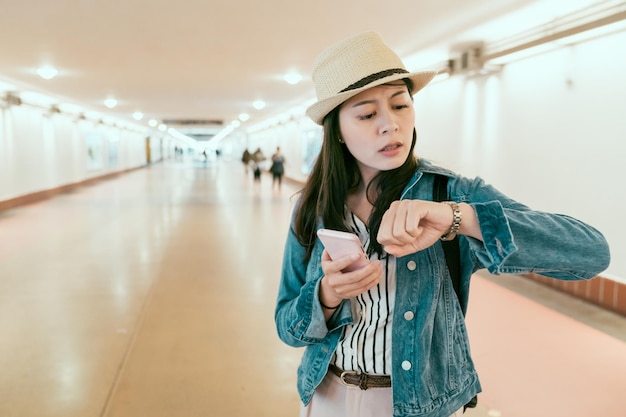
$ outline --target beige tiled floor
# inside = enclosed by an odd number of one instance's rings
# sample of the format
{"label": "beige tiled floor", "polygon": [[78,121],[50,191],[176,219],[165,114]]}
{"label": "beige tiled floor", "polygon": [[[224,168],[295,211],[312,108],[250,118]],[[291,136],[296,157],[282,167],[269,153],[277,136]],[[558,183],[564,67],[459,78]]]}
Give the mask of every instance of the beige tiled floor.
{"label": "beige tiled floor", "polygon": [[[301,352],[283,345],[276,336],[273,320],[274,301],[279,278],[282,249],[296,187],[287,183],[280,192],[270,189],[270,177],[264,177],[261,186],[255,186],[237,161],[209,164],[168,161],[34,204],[0,213],[0,417],[97,417],[296,416],[299,404],[295,391],[295,373]],[[479,278],[484,284],[473,293],[470,335],[488,335],[498,317],[478,306],[490,302],[479,295],[499,291],[499,297],[508,297],[511,291],[486,287],[489,281]],[[498,416],[489,406],[500,401],[502,387],[487,385],[479,408],[465,415],[476,417]],[[487,381],[498,380],[498,361],[489,361],[489,344],[477,342],[476,352]],[[498,402],[501,417],[520,417],[516,409]],[[522,304],[522,308],[534,308],[532,304]],[[605,412],[602,417],[619,417]],[[544,417],[539,411],[531,416]]]}
{"label": "beige tiled floor", "polygon": [[301,352],[284,346],[274,334],[273,310],[284,236],[290,212],[288,187],[280,194],[254,188],[238,168],[171,163],[157,165],[35,204],[0,213],[0,369],[0,417],[242,416],[287,416],[296,414],[299,404],[294,394],[294,371]]}

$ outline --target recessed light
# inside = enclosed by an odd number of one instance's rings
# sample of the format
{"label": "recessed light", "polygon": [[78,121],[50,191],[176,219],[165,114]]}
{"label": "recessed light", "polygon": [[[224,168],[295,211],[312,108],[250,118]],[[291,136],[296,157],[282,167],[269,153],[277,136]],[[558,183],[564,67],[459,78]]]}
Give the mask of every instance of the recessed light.
{"label": "recessed light", "polygon": [[118,102],[116,99],[112,98],[109,98],[105,100],[104,103],[106,107],[111,109],[117,106]]}
{"label": "recessed light", "polygon": [[143,119],[144,116],[142,112],[136,111],[138,112],[134,112],[132,116],[134,119],[138,121]]}
{"label": "recessed light", "polygon": [[258,110],[259,110],[263,109],[266,105],[267,104],[263,101],[261,100],[257,100],[253,102],[253,107]]}
{"label": "recessed light", "polygon": [[37,74],[41,77],[47,80],[49,80],[57,76],[59,71],[55,68],[51,66],[44,66],[37,69]]}
{"label": "recessed light", "polygon": [[285,75],[284,78],[286,82],[292,85],[294,85],[298,83],[302,80],[302,75],[301,75],[297,73],[289,73]]}
{"label": "recessed light", "polygon": [[249,114],[245,113],[243,113],[239,115],[239,120],[244,121],[250,120],[248,119],[250,118]]}

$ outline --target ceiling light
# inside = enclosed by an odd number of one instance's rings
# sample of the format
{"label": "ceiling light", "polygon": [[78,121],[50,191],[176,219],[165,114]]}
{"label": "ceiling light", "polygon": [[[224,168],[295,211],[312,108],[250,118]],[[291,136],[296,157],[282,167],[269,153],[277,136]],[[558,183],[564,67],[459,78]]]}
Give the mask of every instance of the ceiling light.
{"label": "ceiling light", "polygon": [[164,131],[167,130],[167,126],[164,124],[160,124],[158,127],[158,128],[160,131]]}
{"label": "ceiling light", "polygon": [[286,82],[292,85],[298,84],[302,79],[302,75],[301,75],[297,73],[289,73],[285,75],[284,78]]}
{"label": "ceiling light", "polygon": [[230,125],[235,128],[240,126],[240,122],[237,120],[235,120],[231,122]]}
{"label": "ceiling light", "polygon": [[258,110],[259,110],[263,109],[266,105],[267,104],[263,101],[261,100],[257,100],[253,102],[253,107]]}
{"label": "ceiling light", "polygon": [[250,120],[248,119],[250,118],[249,114],[245,113],[243,113],[239,115],[239,120],[244,121]]}
{"label": "ceiling light", "polygon": [[158,125],[158,121],[154,119],[150,119],[152,120],[149,120],[148,125],[152,127],[156,127]]}
{"label": "ceiling light", "polygon": [[142,112],[136,111],[138,112],[134,112],[132,116],[133,118],[134,119],[138,121],[143,119],[144,116]]}
{"label": "ceiling light", "polygon": [[47,80],[49,80],[53,78],[57,75],[58,75],[58,71],[56,68],[49,66],[45,66],[38,69],[37,70],[37,74],[41,77]]}
{"label": "ceiling light", "polygon": [[111,109],[117,106],[118,103],[116,99],[112,98],[109,98],[105,100],[104,103],[107,108]]}

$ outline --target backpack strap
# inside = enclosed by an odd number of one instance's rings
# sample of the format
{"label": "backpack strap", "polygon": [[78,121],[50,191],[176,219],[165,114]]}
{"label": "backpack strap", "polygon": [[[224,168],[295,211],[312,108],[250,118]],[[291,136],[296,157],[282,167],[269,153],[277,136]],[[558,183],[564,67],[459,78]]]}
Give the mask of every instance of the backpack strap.
{"label": "backpack strap", "polygon": [[[459,239],[458,237],[450,241],[441,241],[448,269],[451,277],[454,290],[464,315],[465,315],[467,306],[462,301],[460,290],[461,271]],[[448,177],[440,174],[435,174],[433,189],[433,201],[439,202],[449,200],[449,196],[447,190]],[[474,396],[463,408],[463,413],[469,408],[476,408],[478,401],[477,396]]]}
{"label": "backpack strap", "polygon": [[[450,241],[441,241],[445,256],[447,266],[451,277],[454,290],[461,305],[464,315],[466,311],[466,308],[461,301],[460,287],[461,273],[460,256],[459,239],[456,238]],[[449,200],[449,197],[447,189],[448,177],[440,174],[435,174],[434,178],[433,195],[433,201],[440,202]]]}

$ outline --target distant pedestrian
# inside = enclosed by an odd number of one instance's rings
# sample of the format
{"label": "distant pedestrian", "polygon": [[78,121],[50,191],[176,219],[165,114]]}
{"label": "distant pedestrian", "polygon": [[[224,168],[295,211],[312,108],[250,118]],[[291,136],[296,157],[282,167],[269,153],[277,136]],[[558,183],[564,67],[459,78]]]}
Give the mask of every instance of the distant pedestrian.
{"label": "distant pedestrian", "polygon": [[276,151],[272,157],[272,164],[270,168],[270,172],[272,173],[272,189],[276,184],[279,189],[281,189],[283,174],[284,176],[284,169],[285,159],[281,152],[280,147],[276,147]]}
{"label": "distant pedestrian", "polygon": [[257,148],[253,154],[252,153],[251,161],[253,169],[254,183],[260,183],[261,179],[261,163],[267,159],[262,152],[260,148]]}
{"label": "distant pedestrian", "polygon": [[247,148],[246,148],[243,153],[241,159],[242,162],[244,166],[244,170],[245,174],[248,174],[250,163],[252,156]]}
{"label": "distant pedestrian", "polygon": [[255,162],[259,163],[265,160],[266,160],[266,158],[260,148],[257,148],[253,154],[252,153],[252,158]]}
{"label": "distant pedestrian", "polygon": [[261,179],[261,171],[259,163],[255,162],[252,162],[253,170],[253,174],[254,182],[256,183],[260,183]]}

